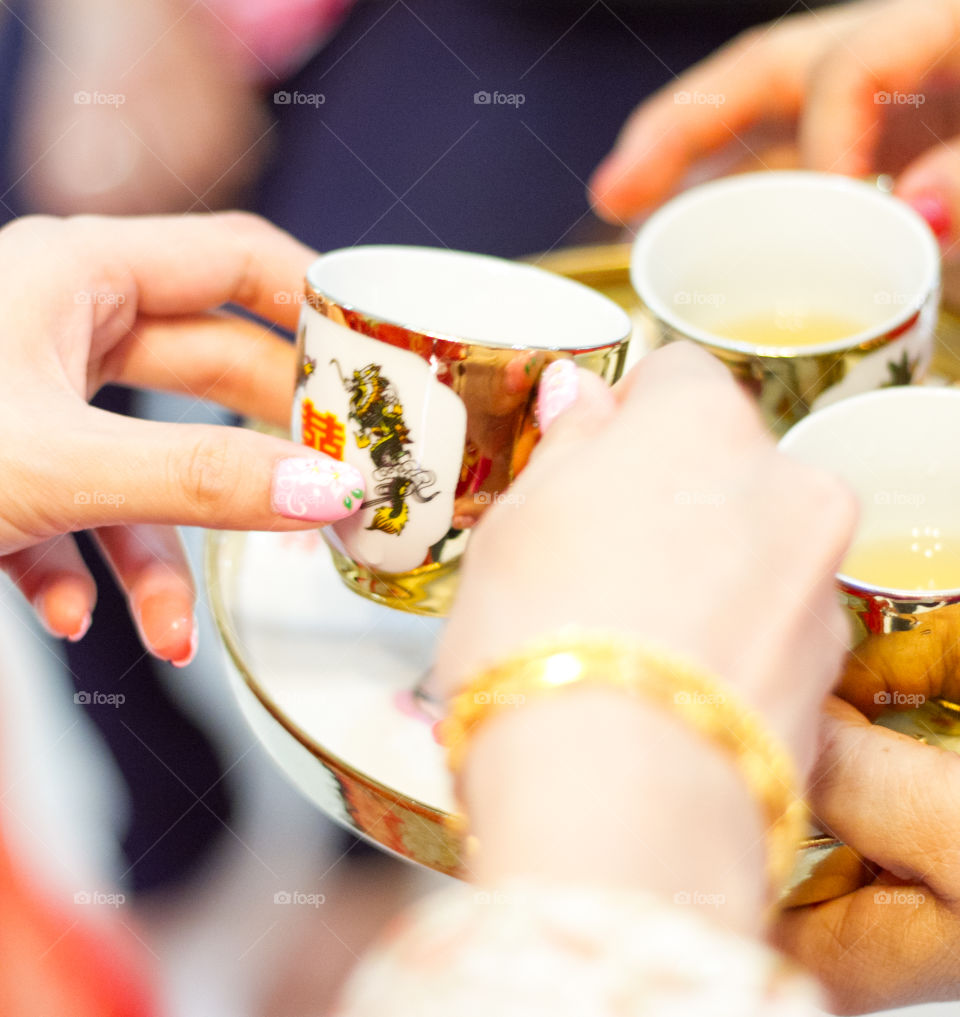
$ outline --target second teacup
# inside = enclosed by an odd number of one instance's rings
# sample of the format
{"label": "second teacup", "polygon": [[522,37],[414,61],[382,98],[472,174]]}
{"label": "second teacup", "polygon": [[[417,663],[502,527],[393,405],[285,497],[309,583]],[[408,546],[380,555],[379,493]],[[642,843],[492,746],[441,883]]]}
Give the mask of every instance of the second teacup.
{"label": "second teacup", "polygon": [[960,632],[960,447],[955,440],[960,431],[960,389],[915,386],[859,395],[806,417],[781,440],[780,448],[792,456],[841,477],[860,498],[860,518],[854,540],[837,577],[840,597],[854,624],[853,652],[844,680],[845,692],[872,715],[886,707],[918,707],[928,698],[960,699],[960,671],[954,666]]}
{"label": "second teacup", "polygon": [[702,345],[726,363],[757,396],[767,424],[780,435],[807,413],[855,393],[922,380],[931,360],[940,289],[940,262],[937,242],[924,220],[904,203],[873,186],[841,176],[809,172],[768,172],[724,178],[689,190],[665,205],[647,221],[636,240],[630,272],[636,292],[654,317],[661,342],[685,337]]}

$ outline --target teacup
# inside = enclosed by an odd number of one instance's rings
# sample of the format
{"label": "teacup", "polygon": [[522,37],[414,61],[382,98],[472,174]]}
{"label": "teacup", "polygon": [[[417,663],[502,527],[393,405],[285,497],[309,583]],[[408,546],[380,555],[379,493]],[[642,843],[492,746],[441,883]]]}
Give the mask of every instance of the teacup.
{"label": "teacup", "polygon": [[844,683],[869,711],[923,706],[931,687],[936,697],[958,698],[952,684],[960,691],[960,671],[943,686],[928,683],[935,669],[956,671],[951,662],[960,633],[960,450],[955,437],[960,434],[960,389],[918,386],[862,394],[812,414],[795,426],[780,442],[780,448],[795,458],[840,476],[860,498],[860,517],[853,543],[837,577],[840,596],[854,623],[853,652]]}
{"label": "teacup", "polygon": [[866,183],[831,174],[793,171],[747,174],[718,180],[689,190],[660,208],[642,227],[632,252],[631,277],[635,289],[654,319],[661,343],[684,337],[697,342],[721,359],[756,396],[767,424],[779,435],[809,412],[859,392],[922,381],[931,360],[940,289],[939,246],[925,221],[906,204]]}
{"label": "teacup", "polygon": [[632,323],[621,308],[591,289],[535,267],[486,256],[431,248],[371,246],[334,251],[321,257],[309,268],[298,336],[299,369],[293,415],[293,438],[356,467],[366,480],[366,496],[357,515],[324,530],[341,578],[356,592],[396,608],[431,615],[445,614],[453,598],[458,565],[471,528],[491,505],[510,497],[507,487],[526,462],[539,434],[534,410],[539,376],[550,361],[566,356],[612,383],[622,372]]}

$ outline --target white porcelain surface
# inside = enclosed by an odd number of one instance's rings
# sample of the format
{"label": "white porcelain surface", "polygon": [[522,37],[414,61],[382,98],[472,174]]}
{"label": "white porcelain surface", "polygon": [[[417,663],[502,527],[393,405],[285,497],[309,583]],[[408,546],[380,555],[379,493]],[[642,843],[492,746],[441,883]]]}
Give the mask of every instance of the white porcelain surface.
{"label": "white porcelain surface", "polygon": [[555,349],[580,349],[616,343],[629,333],[629,318],[621,309],[592,289],[534,266],[481,255],[441,249],[373,244],[326,253],[311,266],[306,277],[310,285],[340,304],[412,330],[490,346]]}
{"label": "white porcelain surface", "polygon": [[[827,470],[844,480],[859,498],[860,514],[855,540],[907,533],[914,527],[956,525],[960,506],[960,389],[923,386],[905,386],[861,394],[815,412],[794,426],[781,440],[780,448],[799,460]],[[938,591],[925,591],[927,597]]]}
{"label": "white porcelain surface", "polygon": [[[430,548],[449,532],[467,429],[467,410],[462,400],[451,388],[437,380],[431,367],[420,355],[376,341],[328,319],[306,304],[301,318],[306,354],[315,360],[315,369],[296,391],[292,414],[292,433],[296,439],[303,440],[302,413],[304,399],[334,415],[344,428],[342,459],[355,467],[364,478],[368,507],[333,527],[340,548],[348,557],[384,572],[401,573],[422,565]],[[389,498],[377,496],[390,488],[391,469],[379,470],[367,447],[359,447],[351,417],[351,394],[342,379],[355,379],[374,368],[392,393],[389,402],[401,405],[408,432],[403,457],[416,465],[412,475],[423,479],[422,497],[407,496],[405,502],[408,515],[402,533],[386,532],[371,526]]]}
{"label": "white porcelain surface", "polygon": [[[429,667],[444,622],[391,609],[357,596],[342,584],[332,564],[329,551],[317,533],[291,534],[252,533],[230,535],[220,572],[228,618],[245,665],[273,706],[310,741],[400,794],[442,811],[454,811],[454,802],[442,750],[433,738],[430,721],[409,711],[407,695]],[[329,774],[312,753],[280,723],[235,673],[234,688],[246,716],[278,764],[300,789],[333,817],[346,822],[344,807]]]}
{"label": "white porcelain surface", "polygon": [[777,172],[733,176],[694,188],[672,200],[650,218],[639,233],[632,256],[631,277],[639,296],[657,317],[689,337],[729,349],[751,352],[759,347],[716,336],[712,329],[749,317],[815,313],[834,315],[863,323],[863,330],[842,340],[804,348],[804,352],[846,348],[885,333],[923,308],[938,291],[940,258],[936,241],[924,220],[902,202],[865,183],[834,175],[806,172]]}

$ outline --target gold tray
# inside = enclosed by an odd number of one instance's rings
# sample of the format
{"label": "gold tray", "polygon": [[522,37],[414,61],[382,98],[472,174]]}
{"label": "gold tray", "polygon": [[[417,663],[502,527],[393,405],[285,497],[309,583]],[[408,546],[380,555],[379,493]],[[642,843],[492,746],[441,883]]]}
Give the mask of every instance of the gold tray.
{"label": "gold tray", "polygon": [[[214,617],[226,651],[233,692],[254,732],[292,782],[335,821],[390,852],[447,874],[463,875],[465,850],[442,752],[433,738],[430,722],[415,712],[408,694],[430,664],[442,621],[394,611],[349,593],[335,574],[327,548],[316,533],[297,534],[209,532],[206,539],[206,580]],[[547,268],[596,288],[628,310],[635,319],[641,347],[649,326],[629,282],[629,244],[561,250],[532,260]],[[872,878],[852,852],[829,836],[817,836],[804,843],[788,903],[797,904],[832,898]],[[890,717],[888,725],[952,749],[960,749],[960,722],[946,721],[930,703],[924,710]],[[941,383],[960,379],[960,319],[942,314],[933,369]]]}

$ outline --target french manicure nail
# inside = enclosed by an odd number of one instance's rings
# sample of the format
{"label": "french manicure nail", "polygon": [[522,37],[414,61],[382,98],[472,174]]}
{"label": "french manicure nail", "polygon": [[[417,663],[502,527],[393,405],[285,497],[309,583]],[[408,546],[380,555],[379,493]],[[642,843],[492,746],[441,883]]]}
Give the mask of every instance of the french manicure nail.
{"label": "french manicure nail", "polygon": [[952,218],[948,202],[938,193],[931,191],[926,191],[913,196],[907,199],[909,205],[925,219],[938,240],[942,244],[949,240],[952,230]]}
{"label": "french manicure nail", "polygon": [[576,400],[579,388],[579,382],[576,364],[570,359],[561,359],[554,362],[547,367],[541,376],[537,408],[539,425],[542,432],[546,432],[558,416],[572,405]]}
{"label": "french manicure nail", "polygon": [[92,621],[92,615],[88,610],[83,617],[79,625],[75,631],[67,636],[68,641],[73,642],[78,642],[85,636],[91,625]]}
{"label": "french manicure nail", "polygon": [[196,617],[194,614],[193,619],[193,626],[191,634],[189,651],[186,656],[178,660],[172,660],[171,663],[175,668],[184,668],[191,664],[195,658],[197,653],[199,640],[199,629]]}
{"label": "french manicure nail", "polygon": [[285,518],[322,522],[333,522],[349,516],[359,507],[364,495],[364,481],[359,471],[349,464],[326,458],[286,458],[278,461],[274,470],[271,494],[271,504],[274,511]]}

